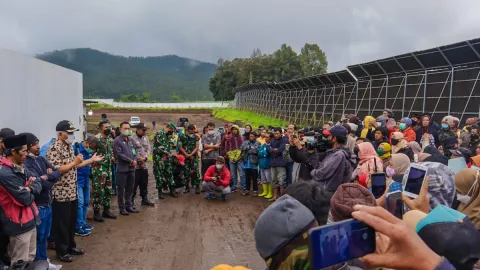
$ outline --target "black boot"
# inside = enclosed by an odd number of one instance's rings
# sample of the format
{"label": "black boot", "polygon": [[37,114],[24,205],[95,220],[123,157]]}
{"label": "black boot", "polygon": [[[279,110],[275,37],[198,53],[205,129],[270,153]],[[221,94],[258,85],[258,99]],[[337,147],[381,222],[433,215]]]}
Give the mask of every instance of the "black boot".
{"label": "black boot", "polygon": [[158,189],[158,199],[162,200],[166,198],[164,196],[162,190],[162,189]]}
{"label": "black boot", "polygon": [[98,222],[103,222],[105,221],[100,212],[100,210],[94,210],[94,220]]}
{"label": "black boot", "polygon": [[190,186],[188,183],[185,185],[185,189],[183,193],[186,194],[190,192]]}
{"label": "black boot", "polygon": [[196,194],[200,194],[200,190],[199,185],[198,183],[196,186],[195,184],[195,192]]}
{"label": "black boot", "polygon": [[178,198],[178,195],[175,188],[171,187],[173,188],[170,188],[170,195],[174,198]]}
{"label": "black boot", "polygon": [[102,214],[103,217],[105,218],[112,219],[116,219],[117,217],[116,215],[109,211],[109,208],[104,208],[104,210]]}
{"label": "black boot", "polygon": [[154,203],[148,200],[149,199],[145,196],[142,200],[141,205],[146,206],[154,206]]}

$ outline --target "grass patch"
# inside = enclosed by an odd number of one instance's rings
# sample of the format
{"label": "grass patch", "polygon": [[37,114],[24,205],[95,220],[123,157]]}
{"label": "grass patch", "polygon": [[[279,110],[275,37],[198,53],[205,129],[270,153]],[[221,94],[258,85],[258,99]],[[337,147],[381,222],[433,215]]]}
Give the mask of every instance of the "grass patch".
{"label": "grass patch", "polygon": [[286,127],[289,123],[285,121],[276,119],[275,118],[259,114],[247,111],[233,109],[227,108],[214,108],[212,111],[213,117],[234,123],[236,122],[240,122],[244,125],[248,124],[252,125],[253,128],[257,128],[261,125],[267,126],[282,127]]}

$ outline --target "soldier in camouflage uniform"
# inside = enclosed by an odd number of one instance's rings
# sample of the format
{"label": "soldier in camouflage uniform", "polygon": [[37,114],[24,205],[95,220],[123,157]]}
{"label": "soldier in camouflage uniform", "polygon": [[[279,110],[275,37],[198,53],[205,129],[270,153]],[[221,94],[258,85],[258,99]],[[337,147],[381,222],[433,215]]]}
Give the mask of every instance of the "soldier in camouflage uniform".
{"label": "soldier in camouflage uniform", "polygon": [[169,189],[171,197],[177,198],[178,196],[175,190],[174,183],[172,162],[172,158],[171,152],[173,148],[171,143],[171,139],[174,135],[174,131],[176,128],[175,124],[169,123],[166,128],[156,133],[154,138],[153,153],[153,170],[156,181],[156,187],[158,191],[158,199],[164,199],[162,189]]}
{"label": "soldier in camouflage uniform", "polygon": [[184,193],[190,193],[190,181],[192,184],[192,186],[195,186],[195,193],[200,195],[200,190],[199,186],[201,178],[199,168],[198,154],[199,144],[199,137],[195,133],[195,126],[190,124],[187,128],[186,133],[179,138],[179,148],[180,154],[184,155],[186,159],[185,164],[185,176],[186,184]]}
{"label": "soldier in camouflage uniform", "polygon": [[[105,121],[101,121],[98,126],[100,131],[96,136],[99,141],[97,145],[97,155],[101,155],[105,158],[102,161],[92,164],[91,168],[92,168],[91,176],[92,180],[92,188],[94,216],[94,220],[100,222],[104,222],[104,218],[116,219],[116,215],[110,212],[112,191],[112,163],[114,162],[113,149],[113,141],[110,136],[111,130],[111,125]],[[103,206],[103,211],[102,216],[100,213],[101,206]]]}

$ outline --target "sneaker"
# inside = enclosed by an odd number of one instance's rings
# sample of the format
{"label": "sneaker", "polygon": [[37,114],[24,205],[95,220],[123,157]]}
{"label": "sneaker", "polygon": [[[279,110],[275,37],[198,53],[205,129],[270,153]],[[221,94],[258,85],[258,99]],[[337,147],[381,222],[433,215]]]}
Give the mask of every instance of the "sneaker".
{"label": "sneaker", "polygon": [[226,201],[226,195],[225,194],[221,194],[221,196],[220,196],[223,201]]}
{"label": "sneaker", "polygon": [[215,199],[216,198],[215,194],[209,193],[205,198],[205,199],[210,200]]}
{"label": "sneaker", "polygon": [[244,196],[249,195],[249,191],[244,190],[244,192],[243,190],[241,194]]}
{"label": "sneaker", "polygon": [[88,231],[83,228],[78,228],[75,233],[75,235],[83,237],[85,237],[89,235],[90,235],[90,231]]}
{"label": "sneaker", "polygon": [[232,187],[231,190],[232,194],[233,193],[237,191],[237,188],[236,187]]}
{"label": "sneaker", "polygon": [[93,230],[95,228],[92,226],[87,224],[86,223],[83,227],[84,230],[89,231]]}
{"label": "sneaker", "polygon": [[258,192],[256,191],[254,191],[252,195],[253,196],[258,196]]}

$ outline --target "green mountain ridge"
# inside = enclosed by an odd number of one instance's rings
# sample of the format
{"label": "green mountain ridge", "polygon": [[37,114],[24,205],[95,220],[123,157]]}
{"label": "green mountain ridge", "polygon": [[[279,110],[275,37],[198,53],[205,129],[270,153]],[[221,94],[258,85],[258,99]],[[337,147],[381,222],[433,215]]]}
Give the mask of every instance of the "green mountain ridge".
{"label": "green mountain ridge", "polygon": [[45,53],[35,56],[39,59],[70,69],[81,72],[83,76],[84,98],[110,98],[119,99],[124,95],[149,93],[152,101],[166,102],[177,101],[171,96],[176,96],[185,101],[208,100],[213,100],[212,94],[209,90],[209,80],[215,73],[216,65],[174,55],[170,55],[150,57],[127,57],[115,55],[88,48],[78,48]]}

